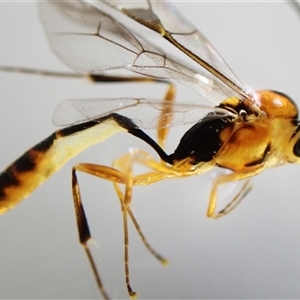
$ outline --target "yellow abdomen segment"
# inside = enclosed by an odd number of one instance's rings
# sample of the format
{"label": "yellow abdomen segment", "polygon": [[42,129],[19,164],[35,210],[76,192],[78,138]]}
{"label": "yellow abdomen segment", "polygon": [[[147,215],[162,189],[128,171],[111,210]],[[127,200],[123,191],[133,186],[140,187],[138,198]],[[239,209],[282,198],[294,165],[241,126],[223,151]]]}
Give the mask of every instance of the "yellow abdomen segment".
{"label": "yellow abdomen segment", "polygon": [[54,173],[60,169],[66,162],[76,155],[92,145],[103,141],[117,132],[127,131],[113,120],[108,120],[99,123],[89,128],[84,128],[66,135],[63,130],[59,130],[37,145],[29,150],[0,174],[0,214],[4,213],[15,206],[32,192],[36,188]]}

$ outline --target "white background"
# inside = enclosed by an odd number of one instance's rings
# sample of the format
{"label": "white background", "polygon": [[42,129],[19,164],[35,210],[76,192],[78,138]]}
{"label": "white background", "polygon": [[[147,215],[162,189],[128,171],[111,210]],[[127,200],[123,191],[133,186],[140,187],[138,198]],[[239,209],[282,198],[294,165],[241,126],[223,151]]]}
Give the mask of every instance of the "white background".
{"label": "white background", "polygon": [[[300,185],[300,167],[289,165],[265,172],[253,179],[254,189],[237,210],[227,217],[217,221],[208,220],[205,216],[211,181],[210,175],[178,180],[164,181],[150,186],[135,189],[133,206],[136,216],[151,244],[171,261],[168,268],[161,267],[144,248],[135,232],[131,227],[131,272],[132,286],[140,294],[140,299],[158,298],[300,298],[300,205],[299,201]],[[83,251],[78,242],[72,201],[70,178],[72,165],[78,162],[90,162],[110,165],[115,157],[127,151],[129,147],[150,148],[133,137],[120,134],[82,153],[40,187],[18,207],[0,218],[0,298],[100,298]],[[175,4],[211,41],[239,77],[244,83],[257,89],[272,89],[288,93],[299,105],[300,101],[300,17],[287,2],[211,3],[195,1]],[[163,87],[133,86],[92,85],[88,82],[45,78],[27,75],[0,73],[0,125],[1,135],[0,170],[4,168],[28,149],[51,134],[55,129],[51,122],[52,115],[57,105],[64,99],[112,96],[143,96],[160,98],[164,91]],[[121,214],[118,202],[110,183],[83,175],[79,177],[93,236],[100,247],[92,247],[106,288],[112,298],[128,298],[124,282]],[[57,70],[67,70],[51,52],[48,46],[38,19],[35,3],[13,2],[0,2],[0,65],[8,65]],[[174,131],[168,145],[168,153],[172,152],[183,131],[179,128]],[[179,86],[178,98],[183,100],[198,97],[195,93]]]}

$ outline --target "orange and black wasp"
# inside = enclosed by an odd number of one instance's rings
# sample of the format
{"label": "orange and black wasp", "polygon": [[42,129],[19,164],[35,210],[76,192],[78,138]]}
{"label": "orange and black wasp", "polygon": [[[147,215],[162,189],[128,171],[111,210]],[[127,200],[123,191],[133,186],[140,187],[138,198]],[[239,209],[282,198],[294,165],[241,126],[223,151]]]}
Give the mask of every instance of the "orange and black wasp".
{"label": "orange and black wasp", "polygon": [[[115,161],[112,167],[89,164],[76,164],[72,172],[72,187],[80,240],[86,251],[100,291],[104,298],[109,298],[101,282],[87,243],[90,238],[90,232],[83,208],[76,173],[84,172],[113,182],[119,198],[123,214],[125,242],[125,268],[127,288],[130,296],[135,297],[129,282],[127,231],[127,218],[130,217],[148,249],[161,261],[166,262],[150,246],[144,238],[130,208],[133,186],[150,184],[166,178],[186,177],[201,174],[215,167],[229,169],[230,173],[221,175],[214,180],[207,213],[208,217],[218,218],[230,212],[244,197],[250,188],[248,179],[267,168],[286,163],[297,163],[299,155],[298,111],[292,100],[282,93],[269,91],[250,92],[243,85],[203,35],[174,9],[170,3],[142,1],[136,3],[101,1],[90,4],[83,1],[69,3],[61,2],[47,2],[39,4],[41,18],[52,49],[64,63],[96,82],[107,80],[124,80],[120,77],[107,77],[101,72],[114,69],[126,69],[148,77],[131,78],[131,81],[156,81],[167,80],[167,93],[162,102],[154,99],[134,98],[67,100],[59,106],[54,117],[55,124],[68,127],[59,130],[28,151],[2,173],[0,179],[0,210],[2,214],[12,208],[27,196],[40,184],[59,169],[71,158],[93,144],[101,142],[117,132],[128,132],[149,144],[158,153],[157,158],[141,150],[131,151]],[[136,33],[120,24],[115,18],[122,14],[157,32],[200,65],[199,69],[187,67],[157,48],[149,44]],[[216,211],[217,192],[220,185],[246,179],[241,189],[228,205],[220,211]],[[178,81],[196,90],[203,100],[198,103],[174,102],[174,86],[169,80]],[[173,154],[165,153],[164,146],[169,130],[174,124],[195,124],[184,134]],[[138,163],[150,169],[146,174],[133,174],[132,169]],[[158,141],[153,140],[142,129],[157,128]],[[119,185],[125,185],[124,192]]]}

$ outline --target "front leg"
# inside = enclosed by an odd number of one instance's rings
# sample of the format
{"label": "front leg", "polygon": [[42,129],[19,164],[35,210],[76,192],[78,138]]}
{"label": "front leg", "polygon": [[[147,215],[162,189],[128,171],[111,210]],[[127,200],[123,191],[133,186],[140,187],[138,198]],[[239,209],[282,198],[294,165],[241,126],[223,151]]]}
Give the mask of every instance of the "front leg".
{"label": "front leg", "polygon": [[[262,164],[259,168],[245,172],[236,172],[228,174],[218,176],[213,183],[212,191],[211,191],[207,213],[207,217],[216,219],[221,217],[231,212],[244,198],[247,194],[251,191],[252,187],[250,184],[250,178],[254,176],[263,171],[266,167]],[[238,193],[230,202],[225,208],[220,211],[216,213],[217,197],[217,192],[219,187],[224,184],[236,181],[242,180],[247,179]]]}

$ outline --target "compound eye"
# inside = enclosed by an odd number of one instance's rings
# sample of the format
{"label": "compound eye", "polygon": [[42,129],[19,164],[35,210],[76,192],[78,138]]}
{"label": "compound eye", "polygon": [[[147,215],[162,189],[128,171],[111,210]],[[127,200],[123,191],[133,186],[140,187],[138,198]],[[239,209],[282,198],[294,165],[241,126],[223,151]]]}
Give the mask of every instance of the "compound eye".
{"label": "compound eye", "polygon": [[295,156],[300,157],[300,137],[296,142],[293,149],[293,152]]}

